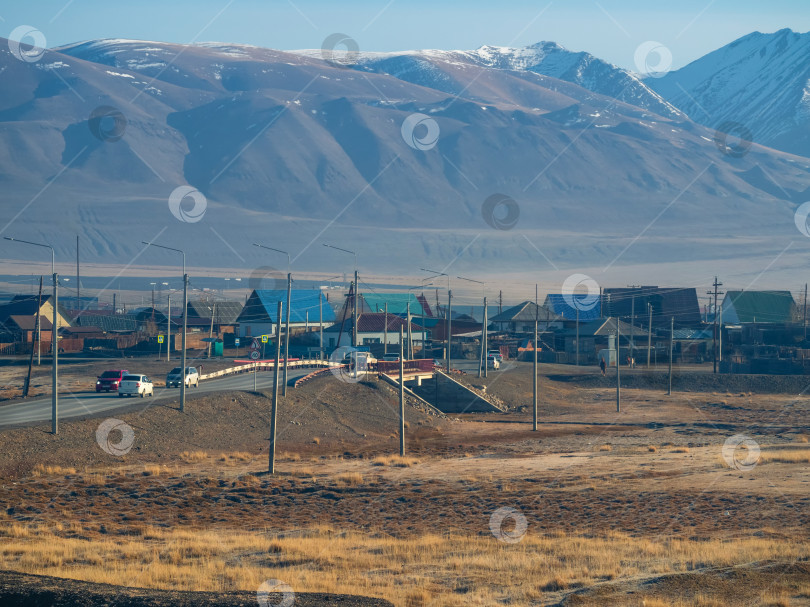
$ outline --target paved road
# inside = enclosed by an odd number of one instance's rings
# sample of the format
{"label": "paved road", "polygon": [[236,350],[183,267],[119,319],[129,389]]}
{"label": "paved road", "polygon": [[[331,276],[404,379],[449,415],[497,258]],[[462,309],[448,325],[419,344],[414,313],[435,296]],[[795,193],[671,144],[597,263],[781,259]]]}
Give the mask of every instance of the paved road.
{"label": "paved road", "polygon": [[[59,421],[73,417],[91,415],[135,404],[160,400],[179,399],[180,391],[176,388],[156,387],[154,396],[141,399],[134,397],[121,397],[104,393],[86,392],[59,395]],[[0,427],[36,423],[51,420],[51,396],[46,397],[0,406]],[[187,397],[216,392],[239,390],[253,390],[253,374],[243,374],[201,381],[199,387],[187,389]],[[270,389],[273,385],[273,371],[262,371],[256,375],[257,389]],[[289,369],[288,374],[288,384],[313,371],[313,369]]]}

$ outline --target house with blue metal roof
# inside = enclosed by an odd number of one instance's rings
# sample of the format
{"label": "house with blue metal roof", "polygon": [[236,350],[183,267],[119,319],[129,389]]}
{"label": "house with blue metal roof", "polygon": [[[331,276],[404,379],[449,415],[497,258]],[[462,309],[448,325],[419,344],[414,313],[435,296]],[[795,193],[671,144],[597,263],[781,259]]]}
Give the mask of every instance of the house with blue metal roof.
{"label": "house with blue metal roof", "polygon": [[[287,291],[283,289],[277,290],[253,290],[237,319],[239,326],[239,336],[244,337],[253,337],[276,334],[278,302],[282,302],[281,323],[286,321],[286,309]],[[322,291],[311,289],[293,289],[291,293],[290,308],[290,327],[317,329],[322,319],[324,326],[331,326],[336,320],[335,312]]]}
{"label": "house with blue metal roof", "polygon": [[601,312],[600,301],[593,302],[590,295],[577,293],[569,296],[566,295],[553,293],[547,295],[544,303],[544,307],[550,309],[557,315],[567,320],[575,320],[578,318],[580,323],[586,323],[600,318]]}

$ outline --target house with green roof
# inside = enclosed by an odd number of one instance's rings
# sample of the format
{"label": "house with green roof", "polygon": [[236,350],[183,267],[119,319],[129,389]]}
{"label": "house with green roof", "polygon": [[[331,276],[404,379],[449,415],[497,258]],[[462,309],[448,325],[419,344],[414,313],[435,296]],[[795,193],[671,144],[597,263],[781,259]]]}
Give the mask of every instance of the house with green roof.
{"label": "house with green roof", "polygon": [[389,314],[405,318],[410,310],[411,316],[424,316],[432,319],[434,315],[427,300],[423,294],[418,295],[410,293],[361,293],[362,307],[358,309],[358,312],[368,312],[373,313],[384,312],[387,304]]}
{"label": "house with green roof", "polygon": [[798,309],[792,295],[789,291],[727,291],[722,302],[722,323],[731,325],[753,323],[787,324],[798,320]]}

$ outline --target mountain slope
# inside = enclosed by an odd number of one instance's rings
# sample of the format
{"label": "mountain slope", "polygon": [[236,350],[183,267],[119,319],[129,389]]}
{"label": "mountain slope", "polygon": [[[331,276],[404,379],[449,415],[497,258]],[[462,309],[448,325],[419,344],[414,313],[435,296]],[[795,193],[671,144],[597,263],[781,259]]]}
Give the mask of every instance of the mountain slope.
{"label": "mountain slope", "polygon": [[737,40],[660,79],[649,78],[648,85],[695,120],[713,128],[727,122],[736,122],[749,130],[756,142],[792,153],[810,157],[810,33],[800,34],[784,29],[772,34],[753,33]]}
{"label": "mountain slope", "polygon": [[614,98],[669,118],[683,118],[681,112],[665,101],[648,87],[638,76],[584,52],[572,52],[553,42],[541,42],[524,48],[483,46],[473,51],[444,51],[434,50],[399,53],[364,53],[360,55],[358,67],[371,71],[387,73],[404,80],[453,94],[459,93],[443,76],[447,64],[468,65],[505,70],[530,72],[572,83],[592,92]]}
{"label": "mountain slope", "polygon": [[[741,160],[722,155],[712,140],[712,131],[682,118],[667,118],[566,81],[528,71],[485,67],[466,60],[433,62],[434,78],[452,84],[455,94],[384,73],[337,68],[316,57],[236,45],[179,45],[123,40],[93,41],[46,52],[40,63],[26,64],[12,57],[0,39],[0,68],[14,85],[0,89],[0,159],[5,233],[54,243],[59,258],[71,257],[76,232],[87,236],[98,262],[171,264],[174,258],[155,250],[144,252],[140,241],[154,238],[188,252],[190,267],[254,267],[266,264],[268,259],[248,243],[263,240],[291,253],[297,268],[317,269],[347,261],[325,259],[322,244],[331,242],[360,252],[366,270],[406,272],[425,264],[454,262],[458,270],[499,273],[505,268],[548,266],[535,247],[536,241],[557,267],[639,263],[656,259],[676,261],[729,257],[728,240],[714,238],[719,225],[728,239],[748,239],[744,255],[759,255],[796,229],[791,217],[810,170],[795,158],[756,146]],[[201,221],[185,224],[174,217],[167,201],[174,188],[189,183],[208,199]],[[492,229],[481,213],[484,201],[495,192],[513,197],[521,213],[514,230]],[[117,141],[101,141],[92,134],[88,118],[98,106],[116,107],[127,120],[125,131]],[[414,112],[433,119],[440,132],[435,146],[417,150],[402,134],[402,126]],[[121,230],[122,218],[135,221],[136,231]],[[781,184],[775,189],[754,168]],[[696,240],[685,248],[683,237]]]}

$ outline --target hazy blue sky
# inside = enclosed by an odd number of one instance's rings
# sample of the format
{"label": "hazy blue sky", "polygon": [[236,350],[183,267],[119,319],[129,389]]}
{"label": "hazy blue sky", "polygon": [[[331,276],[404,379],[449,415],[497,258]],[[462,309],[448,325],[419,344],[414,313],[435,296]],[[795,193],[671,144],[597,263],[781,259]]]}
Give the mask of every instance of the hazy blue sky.
{"label": "hazy blue sky", "polygon": [[285,49],[318,48],[329,33],[342,32],[354,38],[362,50],[390,51],[419,48],[470,49],[486,44],[524,46],[542,40],[552,40],[572,50],[584,50],[623,67],[632,68],[635,49],[648,39],[659,42],[671,50],[675,69],[753,30],[770,32],[786,27],[803,32],[810,30],[810,7],[807,0],[688,0],[643,2],[635,0],[543,0],[536,2],[514,0],[501,5],[493,1],[435,2],[424,0],[335,1],[309,0],[142,0],[135,2],[100,0],[39,0],[27,3],[18,1],[0,4],[0,36],[7,36],[18,25],[30,25],[42,31],[51,47],[82,40],[98,38],[128,38],[187,43],[193,41],[225,41]]}

